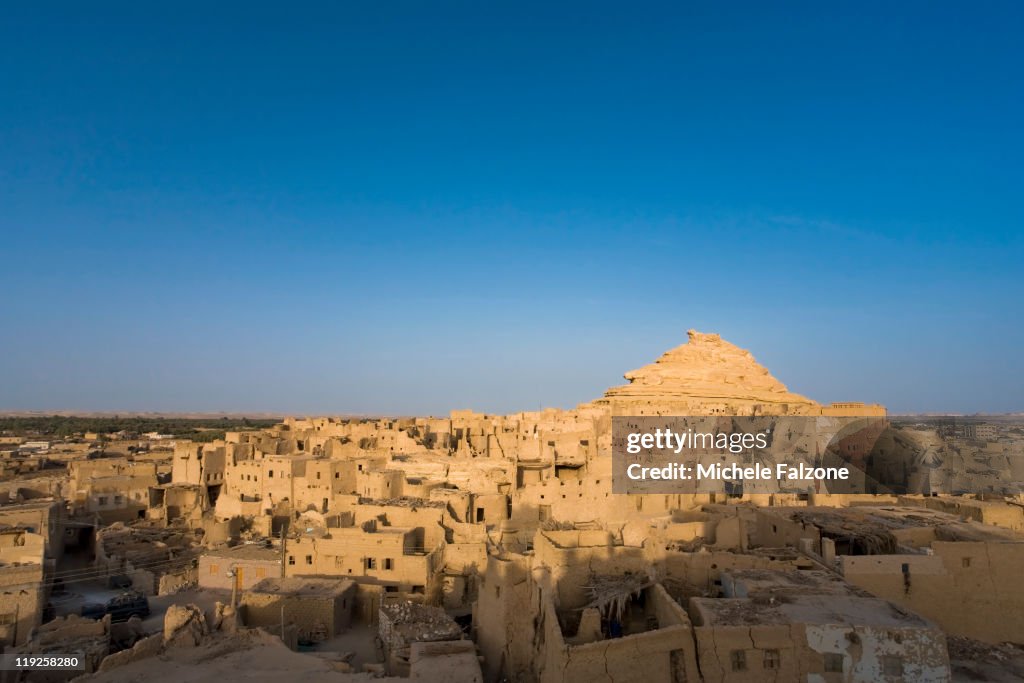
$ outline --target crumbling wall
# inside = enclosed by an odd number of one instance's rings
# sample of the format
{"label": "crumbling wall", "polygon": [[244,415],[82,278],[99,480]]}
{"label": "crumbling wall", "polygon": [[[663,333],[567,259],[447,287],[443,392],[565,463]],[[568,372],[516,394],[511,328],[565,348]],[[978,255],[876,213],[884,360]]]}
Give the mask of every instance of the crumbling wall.
{"label": "crumbling wall", "polygon": [[949,633],[992,643],[1009,642],[1024,644],[1024,589],[1019,580],[1019,568],[1024,565],[1024,543],[954,542],[935,541],[932,545],[933,555],[892,555],[844,556],[840,558],[843,574],[846,579],[878,596],[906,606],[938,623]]}
{"label": "crumbling wall", "polygon": [[129,649],[112,654],[103,659],[98,669],[100,674],[125,665],[151,657],[155,657],[162,650],[164,643],[163,634],[157,633],[138,641]]}
{"label": "crumbling wall", "polygon": [[768,547],[782,547],[786,546],[798,548],[802,539],[810,539],[816,552],[820,552],[820,531],[812,524],[804,524],[798,520],[790,519],[771,509],[756,509],[756,523],[752,540],[754,545]]}
{"label": "crumbling wall", "polygon": [[[786,683],[799,680],[816,681],[840,680],[851,683],[872,683],[885,680],[903,680],[918,683],[944,683],[949,680],[950,672],[944,637],[938,630],[920,629],[897,629],[835,624],[792,624],[724,625],[696,627],[697,653],[701,675],[705,683]],[[839,658],[840,672],[829,669],[828,657]],[[891,674],[887,667],[898,667],[902,674]]]}
{"label": "crumbling wall", "polygon": [[528,557],[510,554],[502,558],[489,556],[478,594],[478,599],[474,612],[474,627],[476,638],[484,657],[483,667],[486,681],[493,682],[503,677],[509,680],[525,680],[532,669],[534,652],[534,639],[538,612],[531,600],[531,586],[528,580]]}

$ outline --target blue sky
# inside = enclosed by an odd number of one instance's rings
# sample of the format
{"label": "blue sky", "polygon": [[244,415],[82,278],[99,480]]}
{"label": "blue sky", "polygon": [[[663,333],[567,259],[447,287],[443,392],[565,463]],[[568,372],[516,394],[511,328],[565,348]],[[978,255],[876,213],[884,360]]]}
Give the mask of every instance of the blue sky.
{"label": "blue sky", "polygon": [[0,409],[441,413],[464,407],[499,412],[583,403],[684,339],[687,327],[716,332],[749,350],[791,389],[820,400],[878,400],[896,411],[1024,411],[1022,177],[1024,90],[1023,8],[1017,3],[762,3],[700,4],[391,2],[361,4],[24,4],[6,9],[0,28],[0,321]]}

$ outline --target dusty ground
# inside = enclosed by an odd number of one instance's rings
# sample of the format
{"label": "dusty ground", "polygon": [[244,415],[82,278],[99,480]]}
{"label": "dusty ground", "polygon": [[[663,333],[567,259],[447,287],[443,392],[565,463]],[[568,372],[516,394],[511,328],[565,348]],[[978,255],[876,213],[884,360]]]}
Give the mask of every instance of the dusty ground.
{"label": "dusty ground", "polygon": [[[219,591],[203,589],[191,589],[168,595],[148,597],[151,615],[143,621],[143,627],[148,634],[162,631],[164,615],[169,605],[194,603],[203,609],[208,617],[213,613],[216,601],[220,601],[226,604],[230,603],[230,591]],[[68,592],[53,596],[50,601],[54,607],[56,616],[64,616],[68,614],[78,614],[85,603],[103,603],[124,591],[107,588],[105,581],[77,583],[68,587]]]}
{"label": "dusty ground", "polygon": [[143,626],[147,632],[154,633],[162,630],[164,617],[168,607],[172,604],[184,605],[189,604],[195,604],[203,610],[208,620],[212,622],[212,616],[215,610],[215,604],[219,601],[225,604],[229,604],[231,595],[229,591],[202,589],[190,589],[167,595],[150,597],[149,602],[151,613],[150,617],[143,621]]}
{"label": "dusty ground", "polygon": [[378,651],[375,642],[376,633],[374,628],[365,624],[354,623],[344,634],[316,645],[315,653],[329,656],[332,654],[343,655],[351,652],[354,656],[349,660],[354,670],[359,671],[364,663],[378,663],[383,661],[383,653]]}

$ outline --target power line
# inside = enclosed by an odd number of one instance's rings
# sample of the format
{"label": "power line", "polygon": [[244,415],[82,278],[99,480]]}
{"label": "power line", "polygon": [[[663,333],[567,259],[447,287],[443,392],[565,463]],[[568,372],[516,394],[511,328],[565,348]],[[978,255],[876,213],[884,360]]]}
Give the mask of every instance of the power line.
{"label": "power line", "polygon": [[[54,586],[58,581],[64,584],[93,581],[116,574],[106,569],[98,568],[91,570],[78,572],[71,575],[52,576],[41,582],[44,585]],[[162,568],[185,568],[194,565],[194,558],[175,558],[134,564],[132,571],[137,569],[146,570],[154,570]]]}
{"label": "power line", "polygon": [[[54,578],[62,578],[66,577],[73,578],[78,576],[99,573],[117,573],[107,568],[98,566],[67,570],[60,572],[54,572],[51,576]],[[138,568],[142,566],[155,565],[163,563],[172,563],[178,561],[190,561],[197,558],[192,557],[174,557],[170,558],[152,558],[136,562],[130,563],[132,567]]]}

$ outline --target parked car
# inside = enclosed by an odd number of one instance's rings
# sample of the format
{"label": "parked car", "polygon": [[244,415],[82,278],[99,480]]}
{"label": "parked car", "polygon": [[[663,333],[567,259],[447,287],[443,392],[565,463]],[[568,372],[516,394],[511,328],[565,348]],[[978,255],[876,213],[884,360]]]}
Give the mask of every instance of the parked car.
{"label": "parked car", "polygon": [[101,619],[109,613],[112,621],[117,622],[128,621],[131,617],[136,616],[142,619],[150,615],[150,609],[147,598],[143,595],[138,593],[127,593],[111,599],[105,604],[88,604],[82,607],[81,616],[94,619]]}
{"label": "parked car", "polygon": [[83,605],[80,611],[81,616],[92,619],[102,619],[106,612],[106,605],[101,603],[88,603]]}

